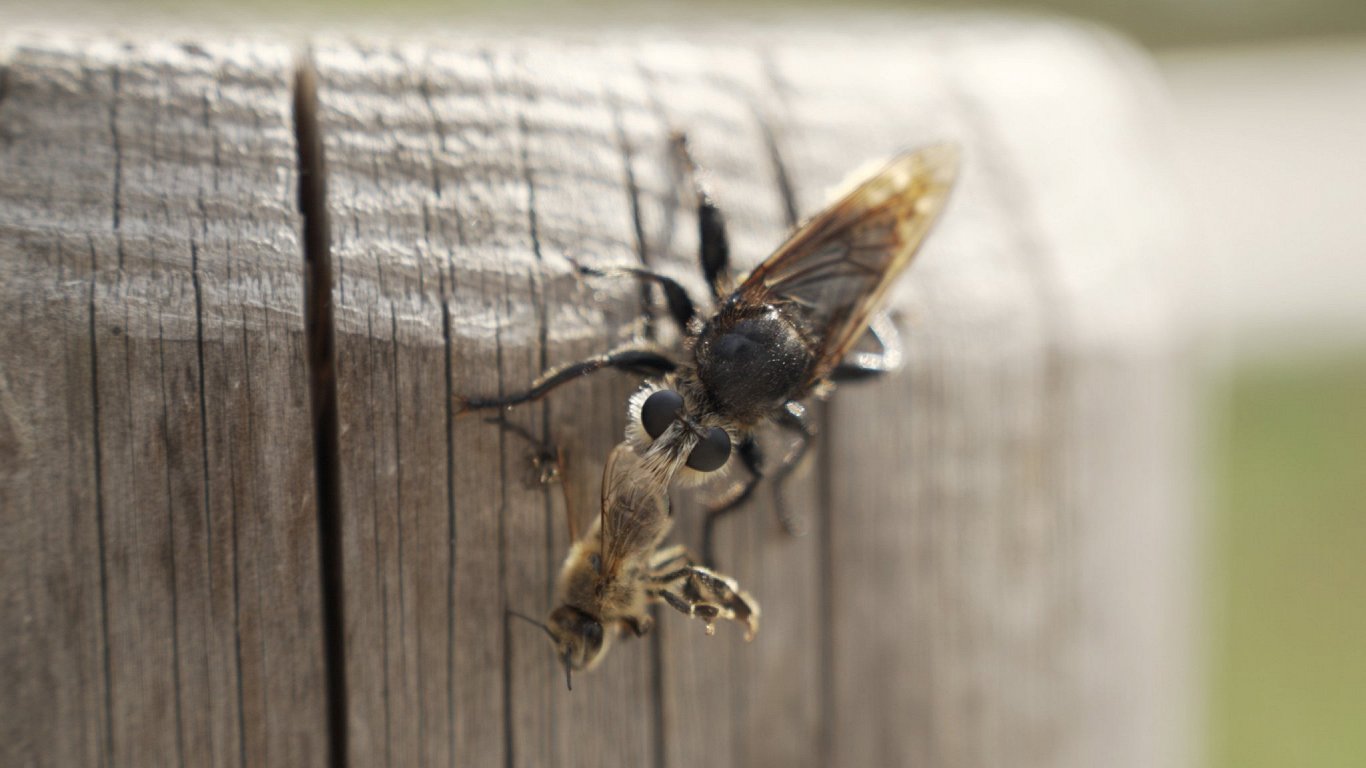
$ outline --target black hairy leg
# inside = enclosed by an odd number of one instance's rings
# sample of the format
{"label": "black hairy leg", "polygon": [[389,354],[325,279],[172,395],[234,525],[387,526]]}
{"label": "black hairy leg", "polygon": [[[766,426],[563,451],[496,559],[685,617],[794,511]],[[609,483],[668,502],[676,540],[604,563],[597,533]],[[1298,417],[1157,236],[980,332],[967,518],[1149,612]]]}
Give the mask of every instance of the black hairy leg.
{"label": "black hairy leg", "polygon": [[745,437],[738,447],[737,452],[742,464],[750,474],[737,492],[720,504],[708,510],[704,523],[702,552],[703,562],[709,567],[715,567],[714,536],[716,523],[722,518],[734,512],[746,503],[753,495],[763,476],[762,465],[763,461],[762,450],[752,434]]}
{"label": "black hairy leg", "polygon": [[901,338],[895,324],[886,312],[879,312],[871,318],[867,332],[879,343],[880,352],[859,352],[849,355],[834,368],[829,377],[831,381],[837,383],[863,380],[877,377],[900,368],[903,357]]}
{"label": "black hairy leg", "polygon": [[696,315],[696,306],[686,289],[674,279],[662,274],[638,267],[625,266],[600,268],[579,266],[580,273],[587,276],[602,277],[631,277],[659,285],[664,295],[670,316],[683,336],[688,336],[690,323]]}
{"label": "black hairy leg", "polygon": [[486,423],[498,425],[503,431],[511,433],[526,442],[532,450],[530,463],[537,485],[550,485],[562,479],[564,475],[564,457],[561,449],[548,440],[539,439],[523,426],[509,421],[501,414],[497,416],[484,419]]}
{"label": "black hairy leg", "polygon": [[707,185],[703,171],[692,155],[686,133],[676,131],[671,138],[683,180],[696,200],[699,229],[699,261],[708,285],[712,289],[714,298],[720,299],[732,283],[729,269],[730,251],[725,219],[715,202]]}
{"label": "black hairy leg", "polygon": [[581,377],[608,368],[634,373],[643,377],[659,377],[671,372],[677,367],[675,361],[653,348],[625,347],[553,370],[544,374],[529,389],[507,395],[465,398],[457,403],[459,412],[508,407],[538,400],[557,388]]}
{"label": "black hairy leg", "polygon": [[786,504],[784,492],[786,482],[808,453],[815,439],[815,434],[807,420],[805,407],[795,402],[789,402],[774,420],[777,425],[796,434],[796,441],[773,473],[773,488],[775,515],[784,531],[789,535],[798,536],[804,533],[804,522],[796,516]]}

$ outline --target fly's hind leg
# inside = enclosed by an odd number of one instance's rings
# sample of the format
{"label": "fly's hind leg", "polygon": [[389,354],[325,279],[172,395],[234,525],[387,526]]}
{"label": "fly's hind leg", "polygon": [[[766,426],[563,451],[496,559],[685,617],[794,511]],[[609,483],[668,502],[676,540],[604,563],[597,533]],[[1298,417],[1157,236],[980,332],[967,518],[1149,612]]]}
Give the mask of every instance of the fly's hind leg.
{"label": "fly's hind leg", "polygon": [[706,174],[692,156],[687,136],[679,130],[670,137],[679,168],[696,201],[699,230],[699,261],[708,284],[715,298],[720,299],[729,290],[732,280],[729,269],[730,253],[725,219],[713,198],[706,180]]}
{"label": "fly's hind leg", "polygon": [[806,410],[800,403],[790,402],[781,411],[775,421],[781,427],[796,433],[797,441],[789,451],[773,474],[773,488],[775,515],[784,531],[790,536],[799,536],[805,533],[804,523],[787,505],[784,491],[787,481],[807,455],[815,438],[815,434],[806,418]]}
{"label": "fly's hind leg", "polygon": [[677,367],[676,362],[660,352],[648,347],[628,346],[550,371],[540,377],[529,389],[512,394],[458,399],[457,412],[509,407],[541,399],[555,389],[579,378],[609,368],[633,373],[646,377],[659,377],[671,372]]}
{"label": "fly's hind leg", "polygon": [[884,311],[874,315],[870,321],[867,332],[876,340],[881,348],[881,352],[859,352],[849,355],[834,368],[829,377],[831,381],[837,383],[863,380],[876,377],[901,368],[903,356],[900,334],[889,314]]}

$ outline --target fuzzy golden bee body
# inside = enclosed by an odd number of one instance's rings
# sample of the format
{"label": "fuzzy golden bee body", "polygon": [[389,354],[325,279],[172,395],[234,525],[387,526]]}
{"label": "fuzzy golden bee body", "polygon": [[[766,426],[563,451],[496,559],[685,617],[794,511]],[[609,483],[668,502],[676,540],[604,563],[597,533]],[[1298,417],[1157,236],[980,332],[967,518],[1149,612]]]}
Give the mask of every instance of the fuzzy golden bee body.
{"label": "fuzzy golden bee body", "polygon": [[672,527],[667,496],[656,488],[638,481],[644,476],[637,465],[641,460],[629,443],[622,443],[610,454],[604,471],[601,513],[587,532],[572,545],[557,581],[556,606],[542,627],[548,634],[570,682],[572,671],[593,669],[605,655],[615,637],[625,630],[640,637],[652,629],[651,605],[663,602],[688,616],[703,620],[710,635],[717,619],[731,620],[744,625],[748,641],[758,632],[759,605],[730,578],[698,565],[683,546],[659,548]]}

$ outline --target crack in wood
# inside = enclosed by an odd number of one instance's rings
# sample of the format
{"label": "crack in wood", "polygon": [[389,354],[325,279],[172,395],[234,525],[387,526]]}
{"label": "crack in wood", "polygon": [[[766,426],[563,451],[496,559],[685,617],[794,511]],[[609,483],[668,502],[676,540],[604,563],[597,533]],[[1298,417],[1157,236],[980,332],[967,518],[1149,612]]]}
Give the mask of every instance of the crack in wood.
{"label": "crack in wood", "polygon": [[[166,526],[167,558],[169,570],[172,658],[172,674],[174,694],[175,736],[177,764],[183,768],[185,764],[185,730],[183,698],[184,692],[180,671],[181,663],[180,640],[180,600],[175,547],[175,520],[173,471],[169,462],[164,469],[166,504]],[[169,410],[170,394],[166,382],[165,343],[164,317],[159,309],[158,314],[158,376],[161,389],[162,448],[169,457],[173,451],[170,436],[171,415]]]}
{"label": "crack in wood", "polygon": [[326,191],[326,168],[318,110],[317,75],[307,53],[295,63],[293,114],[298,154],[299,210],[303,220],[303,255],[305,263],[305,329],[307,338],[318,502],[318,526],[325,675],[327,683],[328,763],[334,768],[347,766],[347,699],[345,666],[344,573],[340,488],[340,469],[332,263]]}
{"label": "crack in wood", "polygon": [[102,645],[102,670],[104,690],[104,733],[105,764],[113,764],[114,740],[108,588],[108,562],[101,439],[101,416],[99,391],[98,338],[96,314],[96,294],[98,282],[98,265],[97,250],[92,236],[88,238],[90,261],[90,283],[88,305],[90,352],[90,374],[92,413],[92,433],[94,489],[98,547]]}

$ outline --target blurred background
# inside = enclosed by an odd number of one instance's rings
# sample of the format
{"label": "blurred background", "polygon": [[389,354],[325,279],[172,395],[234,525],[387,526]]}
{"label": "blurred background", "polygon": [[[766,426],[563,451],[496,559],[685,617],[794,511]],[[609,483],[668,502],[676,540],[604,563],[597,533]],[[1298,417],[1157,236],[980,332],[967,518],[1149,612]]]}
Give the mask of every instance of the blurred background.
{"label": "blurred background", "polygon": [[[1191,307],[1201,320],[1199,346],[1208,432],[1205,536],[1203,764],[1212,768],[1366,766],[1366,0],[1014,0],[940,4],[944,8],[1003,8],[1061,14],[1093,20],[1119,30],[1150,50],[1169,89],[1174,151],[1197,231],[1194,255],[1200,280]],[[666,21],[691,16],[698,4],[601,2],[571,5],[523,0],[405,0],[396,4],[371,0],[228,0],[186,3],[157,0],[93,4],[58,1],[38,5],[0,2],[4,16],[49,19],[69,9],[90,23],[92,11],[114,22],[146,14],[233,25],[279,22],[377,20],[400,28],[437,17],[495,23],[564,21],[583,24],[596,17]],[[732,3],[702,3],[701,15],[736,15],[757,20],[789,12],[793,3],[745,0],[738,11]],[[799,2],[802,11],[831,11],[815,2]],[[864,3],[872,8],[901,8],[901,3]]]}

